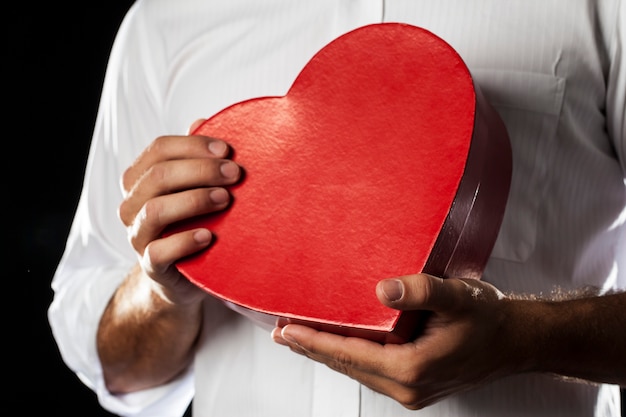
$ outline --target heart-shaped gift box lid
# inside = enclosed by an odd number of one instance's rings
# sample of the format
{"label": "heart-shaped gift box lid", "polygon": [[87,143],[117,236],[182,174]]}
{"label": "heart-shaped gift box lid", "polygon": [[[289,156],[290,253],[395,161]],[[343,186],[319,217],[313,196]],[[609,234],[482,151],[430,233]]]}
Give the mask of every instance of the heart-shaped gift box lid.
{"label": "heart-shaped gift box lid", "polygon": [[510,147],[505,126],[480,93],[462,59],[450,45],[426,29],[399,23],[366,25],[340,36],[319,51],[305,66],[285,96],[255,98],[234,104],[205,121],[194,133],[223,139],[233,145],[233,159],[245,168],[244,180],[230,188],[234,201],[226,211],[182,222],[176,229],[206,227],[217,237],[209,249],[177,263],[177,267],[186,277],[234,309],[269,327],[294,322],[331,332],[368,338],[374,341],[400,343],[415,336],[421,313],[396,311],[380,304],[374,290],[380,279],[424,272],[444,277],[480,278],[500,227],[508,193],[511,171]]}

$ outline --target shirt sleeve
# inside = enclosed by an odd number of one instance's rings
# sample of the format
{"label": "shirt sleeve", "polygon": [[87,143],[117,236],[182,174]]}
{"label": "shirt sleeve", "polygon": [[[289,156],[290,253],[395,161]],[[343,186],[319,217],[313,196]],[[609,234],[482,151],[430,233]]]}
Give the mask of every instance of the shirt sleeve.
{"label": "shirt sleeve", "polygon": [[64,362],[79,377],[82,382],[96,393],[103,408],[122,416],[167,416],[182,415],[194,395],[192,368],[167,385],[130,394],[115,396],[106,391],[96,347],[96,334],[100,318],[111,296],[137,260],[127,240],[125,229],[117,217],[117,210],[122,199],[120,180],[123,171],[147,144],[164,131],[160,119],[160,76],[158,69],[165,67],[153,61],[163,58],[154,39],[150,45],[149,26],[140,6],[143,2],[139,1],[130,9],[119,30],[110,55],[86,168],[82,192],[63,255],[52,281],[54,296],[48,311],[48,317],[52,332]]}
{"label": "shirt sleeve", "polygon": [[614,141],[616,151],[626,179],[626,6],[623,1],[616,4],[617,9],[615,29],[611,45],[611,64],[608,78],[607,89],[607,127],[610,135]]}
{"label": "shirt sleeve", "polygon": [[[612,15],[615,19],[614,31],[610,40],[610,64],[607,82],[607,101],[606,105],[607,117],[607,128],[609,136],[612,140],[616,155],[621,167],[625,187],[626,185],[626,6],[622,0],[615,3],[616,9]],[[626,289],[626,255],[626,207],[622,208],[622,213],[614,227],[621,232],[617,243],[615,264],[613,268],[617,277],[617,285],[621,290]]]}

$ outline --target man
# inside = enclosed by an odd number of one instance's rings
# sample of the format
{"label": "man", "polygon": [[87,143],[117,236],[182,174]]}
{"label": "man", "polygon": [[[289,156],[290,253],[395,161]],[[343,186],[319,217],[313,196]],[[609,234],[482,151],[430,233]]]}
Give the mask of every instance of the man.
{"label": "man", "polygon": [[[619,0],[468,1],[300,1],[228,2],[141,0],[134,5],[121,28],[110,58],[82,196],[66,250],[53,283],[55,294],[49,319],[65,361],[97,393],[103,407],[122,415],[181,415],[193,396],[195,416],[397,416],[417,414],[427,416],[615,416],[619,415],[619,385],[626,386],[626,225],[626,97],[625,33],[626,9]],[[462,56],[487,98],[503,118],[511,137],[514,167],[511,192],[501,231],[481,281],[415,275],[381,281],[376,291],[382,303],[401,310],[431,310],[423,335],[406,345],[383,345],[290,325],[269,333],[229,309],[183,278],[174,267],[176,260],[209,247],[212,233],[201,228],[162,238],[162,229],[179,220],[227,208],[230,197],[224,187],[239,181],[242,168],[228,159],[229,145],[218,138],[185,135],[192,120],[210,116],[229,105],[253,97],[283,95],[309,58],[328,42],[354,28],[383,21],[399,21],[427,28],[451,44]]]}

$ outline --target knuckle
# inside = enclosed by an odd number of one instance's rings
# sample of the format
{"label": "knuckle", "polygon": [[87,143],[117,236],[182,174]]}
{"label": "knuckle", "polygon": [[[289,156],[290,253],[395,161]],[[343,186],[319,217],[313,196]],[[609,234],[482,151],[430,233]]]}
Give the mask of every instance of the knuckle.
{"label": "knuckle", "polygon": [[142,223],[146,225],[151,228],[161,228],[161,219],[163,207],[159,199],[151,199],[146,201],[140,211],[138,212],[134,223]]}
{"label": "knuckle", "polygon": [[118,217],[126,227],[128,227],[132,224],[133,218],[134,217],[131,213],[131,209],[130,204],[127,200],[123,200],[120,204],[118,208]]}
{"label": "knuckle", "polygon": [[426,405],[425,399],[420,390],[413,388],[408,389],[404,389],[400,390],[395,393],[394,399],[404,407],[410,410],[418,410],[422,408]]}
{"label": "knuckle", "polygon": [[146,246],[141,261],[142,267],[150,277],[155,274],[163,273],[162,260],[162,252],[159,248],[159,245],[155,245],[153,241]]}
{"label": "knuckle", "polygon": [[144,251],[144,245],[143,241],[139,238],[140,235],[138,231],[139,227],[138,226],[139,222],[133,222],[127,229],[127,238],[129,242],[135,251],[143,255]]}
{"label": "knuckle", "polygon": [[147,181],[154,184],[163,184],[166,179],[167,179],[168,175],[168,171],[164,163],[157,163],[149,168],[149,169],[146,173]]}
{"label": "knuckle", "polygon": [[395,379],[397,383],[405,387],[412,388],[418,386],[422,379],[421,370],[416,366],[410,366],[403,369],[396,373],[396,377]]}
{"label": "knuckle", "polygon": [[148,244],[145,249],[140,259],[141,268],[145,271],[147,275],[152,276],[155,270],[153,262],[153,254],[154,250],[152,245]]}
{"label": "knuckle", "polygon": [[437,278],[433,277],[420,276],[416,279],[409,280],[409,285],[412,287],[410,293],[412,294],[413,302],[419,305],[427,305],[434,295],[435,291],[439,281]]}
{"label": "knuckle", "polygon": [[202,214],[210,211],[211,207],[211,202],[210,195],[211,189],[205,188],[198,188],[200,189],[191,190],[182,194],[181,197],[185,198],[183,204],[187,209],[191,215]]}
{"label": "knuckle", "polygon": [[218,166],[215,159],[206,158],[200,161],[199,162],[196,167],[197,173],[198,178],[208,178],[212,180],[219,178]]}
{"label": "knuckle", "polygon": [[417,291],[418,299],[419,297],[418,303],[425,303],[432,298],[434,291],[434,279],[428,279],[426,280],[419,280],[418,283],[420,286],[419,291]]}
{"label": "knuckle", "polygon": [[150,145],[148,149],[148,151],[157,155],[161,155],[165,153],[166,149],[168,146],[171,137],[164,135],[157,137]]}
{"label": "knuckle", "polygon": [[131,191],[134,184],[134,173],[132,165],[131,167],[126,168],[122,174],[120,180],[122,187],[122,188],[125,193],[129,193]]}
{"label": "knuckle", "polygon": [[349,376],[352,368],[353,363],[352,359],[350,355],[344,352],[338,352],[334,354],[331,367],[335,370]]}
{"label": "knuckle", "polygon": [[143,254],[148,243],[146,241],[146,236],[152,236],[155,230],[162,230],[162,226],[160,224],[161,210],[161,206],[158,201],[150,200],[144,204],[144,205],[132,220],[132,221],[127,228],[128,239],[133,248],[139,253]]}

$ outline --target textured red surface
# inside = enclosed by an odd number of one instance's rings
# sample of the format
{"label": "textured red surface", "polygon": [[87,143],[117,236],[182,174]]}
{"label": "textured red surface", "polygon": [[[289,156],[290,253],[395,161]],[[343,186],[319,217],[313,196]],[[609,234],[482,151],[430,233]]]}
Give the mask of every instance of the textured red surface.
{"label": "textured red surface", "polygon": [[[467,276],[479,278],[495,239],[508,191],[509,166],[496,166],[496,176],[502,174],[502,186],[492,186],[497,201],[469,217],[487,217],[494,230],[464,246],[478,254],[463,265],[452,265],[478,191],[486,156],[477,146],[476,158],[469,158],[474,132],[478,97],[470,73],[453,48],[431,33],[409,25],[392,23],[366,26],[339,37],[316,54],[298,76],[286,96],[256,98],[230,106],[203,123],[195,132],[224,139],[236,149],[233,158],[245,168],[245,179],[232,188],[233,204],[225,213],[198,218],[179,227],[208,227],[217,237],[210,250],[177,263],[179,270],[188,278],[235,309],[269,326],[295,321],[337,333],[361,336],[383,342],[400,342],[410,338],[418,317],[381,306],[374,292],[379,279],[421,272],[464,271]],[[483,138],[474,140],[489,145],[489,119],[494,117],[499,135],[507,136],[494,113],[489,113]],[[470,178],[461,183],[472,159],[479,161]],[[463,183],[465,202],[454,201]],[[457,226],[449,219],[454,205]]]}

